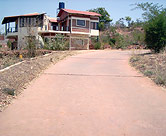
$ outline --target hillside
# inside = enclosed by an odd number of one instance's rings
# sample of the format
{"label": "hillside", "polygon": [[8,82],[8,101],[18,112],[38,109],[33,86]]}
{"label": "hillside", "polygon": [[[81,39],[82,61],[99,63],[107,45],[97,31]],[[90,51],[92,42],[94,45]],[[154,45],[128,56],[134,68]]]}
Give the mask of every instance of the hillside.
{"label": "hillside", "polygon": [[104,45],[108,44],[112,47],[110,48],[115,48],[119,49],[120,48],[124,49],[135,48],[145,48],[144,39],[144,31],[141,27],[137,27],[127,28],[128,27],[123,28],[117,27],[119,28],[111,27],[110,28],[104,31],[101,31],[100,34],[100,40]]}

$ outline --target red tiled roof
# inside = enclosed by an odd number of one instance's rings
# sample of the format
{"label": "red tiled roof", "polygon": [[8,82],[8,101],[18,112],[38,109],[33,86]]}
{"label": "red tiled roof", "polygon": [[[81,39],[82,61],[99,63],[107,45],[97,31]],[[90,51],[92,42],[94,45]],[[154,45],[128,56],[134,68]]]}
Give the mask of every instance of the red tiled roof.
{"label": "red tiled roof", "polygon": [[58,23],[57,18],[53,18],[49,17],[49,21],[52,22],[56,23],[57,21]]}
{"label": "red tiled roof", "polygon": [[61,9],[58,15],[58,18],[60,16],[62,11],[64,11],[68,13],[75,14],[89,15],[92,16],[100,16],[102,15],[94,12],[84,11],[73,10],[69,9]]}
{"label": "red tiled roof", "polygon": [[[2,24],[6,23],[8,19],[9,21],[9,18],[12,22],[14,18],[22,17],[23,16],[27,16],[25,17],[30,16],[35,16],[44,14],[46,13],[39,14],[41,13],[31,13],[29,14],[20,15],[14,16],[10,16],[4,17],[3,22],[2,20]],[[13,18],[13,19],[12,20],[12,18]]]}
{"label": "red tiled roof", "polygon": [[33,16],[40,15],[40,13],[31,13],[29,14],[20,15],[14,16],[8,16],[4,18],[16,17],[27,16]]}

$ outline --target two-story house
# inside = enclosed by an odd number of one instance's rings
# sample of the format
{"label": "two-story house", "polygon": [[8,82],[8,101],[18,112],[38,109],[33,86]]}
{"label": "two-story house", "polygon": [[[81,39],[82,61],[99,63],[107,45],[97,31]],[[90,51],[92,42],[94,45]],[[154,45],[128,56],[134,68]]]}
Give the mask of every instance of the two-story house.
{"label": "two-story house", "polygon": [[[89,49],[89,47],[90,37],[95,36],[99,36],[99,32],[98,28],[99,18],[100,14],[92,12],[84,11],[80,11],[68,9],[60,9],[59,14],[58,12],[57,18],[52,18],[47,16],[46,13],[38,14],[40,13],[35,13],[23,15],[13,16],[4,17],[2,24],[5,24],[5,37],[9,39],[14,39],[17,43],[17,49],[21,49],[26,47],[26,37],[30,36],[34,36],[40,42],[40,46],[44,44],[43,40],[47,37],[55,37],[56,34],[62,34],[69,38],[70,42],[69,43],[69,49]],[[88,42],[77,42],[82,44],[83,45],[78,45],[74,43],[74,39],[75,41],[76,39],[80,40],[80,39],[84,40],[85,38]]]}

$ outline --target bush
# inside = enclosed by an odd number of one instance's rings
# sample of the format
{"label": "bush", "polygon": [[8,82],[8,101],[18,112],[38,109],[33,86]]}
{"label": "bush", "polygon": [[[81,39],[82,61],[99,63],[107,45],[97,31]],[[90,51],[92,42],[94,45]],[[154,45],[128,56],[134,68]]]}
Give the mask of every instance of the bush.
{"label": "bush", "polygon": [[12,43],[9,39],[7,43],[8,48],[11,48],[12,47]]}
{"label": "bush", "polygon": [[144,75],[149,77],[153,75],[153,72],[149,70],[146,70],[144,73]]}
{"label": "bush", "polygon": [[0,48],[2,48],[2,45],[0,43]]}
{"label": "bush", "polygon": [[147,49],[148,48],[155,52],[159,52],[165,48],[166,46],[166,12],[162,12],[162,13],[148,21],[148,22],[145,26],[145,41],[147,45]]}
{"label": "bush", "polygon": [[124,36],[120,34],[116,34],[115,38],[116,40],[116,48],[119,49],[123,49],[127,48],[128,45],[126,41],[125,42],[125,37]]}
{"label": "bush", "polygon": [[155,82],[158,84],[162,85],[166,85],[166,75],[164,74],[158,74],[157,76],[156,74]]}
{"label": "bush", "polygon": [[109,43],[110,46],[114,48],[116,41],[116,39],[112,38],[110,38]]}
{"label": "bush", "polygon": [[54,50],[64,50],[69,49],[69,40],[64,38],[62,35],[57,35],[56,37],[52,39],[47,39],[49,38],[45,39],[45,43],[44,47],[45,49]]}
{"label": "bush", "polygon": [[131,44],[138,45],[144,45],[145,36],[144,32],[142,32],[138,30],[134,30],[132,33],[132,39]]}
{"label": "bush", "polygon": [[6,88],[2,90],[6,93],[6,94],[14,96],[15,94],[15,89]]}
{"label": "bush", "polygon": [[94,47],[96,50],[101,48],[101,43],[100,42],[96,42],[94,46]]}
{"label": "bush", "polygon": [[36,48],[37,42],[36,37],[32,36],[25,37],[27,38],[26,41],[27,39],[27,44],[28,56],[31,57],[35,57],[36,55],[37,46]]}

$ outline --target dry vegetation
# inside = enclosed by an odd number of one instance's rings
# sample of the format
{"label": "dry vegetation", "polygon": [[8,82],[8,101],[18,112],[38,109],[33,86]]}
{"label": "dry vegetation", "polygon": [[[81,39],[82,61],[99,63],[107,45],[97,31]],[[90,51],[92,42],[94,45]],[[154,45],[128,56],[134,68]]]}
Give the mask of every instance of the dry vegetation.
{"label": "dry vegetation", "polygon": [[[4,50],[6,51],[0,50],[0,69],[2,69],[14,64],[18,62],[20,62],[24,60],[29,59],[28,51],[26,50],[12,50],[14,51],[10,50]],[[52,52],[53,51],[47,50],[39,49],[41,50],[37,50],[35,55],[37,56],[41,56]],[[19,58],[20,53],[22,55],[22,59]]]}
{"label": "dry vegetation", "polygon": [[10,68],[10,69],[0,72],[0,111],[1,111],[9,104],[10,104],[12,99],[18,95],[25,86],[25,85],[31,81],[40,74],[43,70],[47,68],[50,64],[58,62],[60,60],[64,59],[65,57],[73,55],[77,53],[76,51],[55,51],[57,52],[53,52],[47,56],[42,56],[31,59],[27,59],[20,64]]}
{"label": "dry vegetation", "polygon": [[131,65],[133,66],[140,71],[146,76],[152,79],[155,83],[160,85],[166,87],[166,53],[161,53],[157,54],[145,53],[147,54],[137,55],[133,55],[130,60]]}

